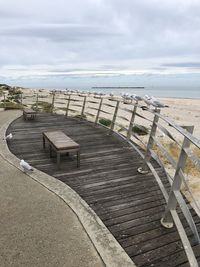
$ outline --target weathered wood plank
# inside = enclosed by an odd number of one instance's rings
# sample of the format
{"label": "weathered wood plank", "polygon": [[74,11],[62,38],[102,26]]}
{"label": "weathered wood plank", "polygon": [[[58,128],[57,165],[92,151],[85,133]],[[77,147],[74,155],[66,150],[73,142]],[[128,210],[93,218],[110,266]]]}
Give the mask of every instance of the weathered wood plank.
{"label": "weathered wood plank", "polygon": [[[140,157],[128,144],[112,135],[108,135],[108,129],[93,124],[86,121],[67,117],[60,115],[52,115],[43,113],[39,113],[35,121],[24,121],[21,117],[11,124],[7,132],[13,132],[13,141],[9,143],[10,150],[18,157],[26,160],[35,167],[51,175],[67,184],[77,192],[90,206],[97,214],[137,265],[138,266],[187,266],[187,260],[176,229],[166,229],[161,226],[160,219],[165,207],[165,201],[157,183],[151,173],[144,175],[138,174],[137,168],[141,166],[143,161]],[[79,169],[76,168],[76,157],[73,155],[68,156],[62,155],[61,170],[56,170],[56,158],[49,158],[48,150],[44,151],[42,148],[42,132],[49,130],[60,130],[70,137],[76,142],[80,144],[81,150],[81,165]],[[158,165],[153,163],[168,191],[169,189],[169,184],[165,175]],[[189,235],[192,235],[183,216],[179,211],[181,217]],[[199,251],[199,247],[194,245],[195,254],[200,258]],[[195,212],[190,208],[196,222],[200,221]]]}

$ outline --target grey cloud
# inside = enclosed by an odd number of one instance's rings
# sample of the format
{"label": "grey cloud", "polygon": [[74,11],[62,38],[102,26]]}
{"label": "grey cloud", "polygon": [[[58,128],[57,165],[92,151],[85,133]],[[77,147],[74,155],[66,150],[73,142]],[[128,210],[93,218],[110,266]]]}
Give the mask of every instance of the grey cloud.
{"label": "grey cloud", "polygon": [[200,62],[179,62],[177,63],[171,63],[163,64],[162,66],[167,67],[171,67],[186,68],[184,67],[189,68],[200,68]]}
{"label": "grey cloud", "polygon": [[95,0],[78,0],[68,1],[64,0],[50,1],[45,0],[15,1],[7,0],[1,4],[0,15],[0,67],[12,75],[15,71],[27,69],[34,72],[45,70],[53,75],[54,71],[67,73],[72,71],[91,70],[113,72],[124,70],[139,70],[146,69],[150,71],[165,71],[183,67],[187,69],[199,68],[198,61],[200,53],[199,41],[200,37],[200,2],[193,0],[170,0],[166,1],[150,0]]}
{"label": "grey cloud", "polygon": [[73,41],[91,38],[96,38],[109,37],[109,38],[120,34],[119,33],[111,31],[109,29],[99,26],[82,25],[74,24],[41,24],[36,25],[30,25],[13,27],[9,27],[1,29],[0,30],[1,35],[6,36],[14,36],[17,38],[21,36],[23,37],[40,38],[45,38],[50,39],[53,41]]}

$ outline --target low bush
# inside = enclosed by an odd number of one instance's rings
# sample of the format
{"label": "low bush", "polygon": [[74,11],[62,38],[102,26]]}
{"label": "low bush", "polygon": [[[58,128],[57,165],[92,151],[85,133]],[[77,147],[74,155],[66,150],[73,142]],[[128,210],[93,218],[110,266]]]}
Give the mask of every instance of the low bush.
{"label": "low bush", "polygon": [[83,115],[80,114],[76,115],[73,117],[83,119],[87,119],[87,117],[84,113]]}
{"label": "low bush", "polygon": [[133,128],[132,126],[132,132],[133,132],[139,135],[147,135],[148,133],[148,128],[142,125],[137,124],[134,124]]}
{"label": "low bush", "polygon": [[111,120],[107,119],[100,119],[99,122],[101,124],[108,127],[111,125]]}
{"label": "low bush", "polygon": [[[45,112],[50,113],[52,110],[52,105],[53,104],[49,103],[43,101],[39,101],[38,104],[38,109],[42,111]],[[37,104],[35,103],[30,107],[34,110],[36,110],[37,108]]]}
{"label": "low bush", "polygon": [[11,102],[5,102],[5,105],[4,103],[0,103],[0,108],[5,108],[5,110],[16,109],[21,109],[22,108],[21,104],[19,104]]}

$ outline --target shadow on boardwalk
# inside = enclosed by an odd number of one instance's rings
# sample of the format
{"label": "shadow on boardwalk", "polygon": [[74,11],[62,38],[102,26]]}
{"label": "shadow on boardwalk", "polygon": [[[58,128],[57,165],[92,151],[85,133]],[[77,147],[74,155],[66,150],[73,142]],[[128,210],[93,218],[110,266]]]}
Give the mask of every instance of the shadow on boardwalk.
{"label": "shadow on boardwalk", "polygon": [[[19,158],[23,158],[36,168],[51,175],[67,184],[77,192],[90,206],[94,210],[121,245],[136,264],[138,266],[181,266],[187,262],[186,256],[176,229],[166,229],[161,226],[160,219],[164,210],[165,201],[159,188],[152,174],[144,175],[137,174],[137,168],[142,165],[142,161],[139,155],[126,143],[113,136],[108,135],[108,131],[102,127],[94,127],[94,125],[86,121],[79,120],[58,115],[43,114],[39,114],[36,121],[24,121],[21,117],[11,124],[8,131],[13,133],[15,137],[15,142],[10,142],[9,149]],[[76,168],[76,160],[75,155],[65,156],[61,157],[61,168],[58,172],[56,168],[56,158],[49,158],[49,152],[42,149],[42,132],[48,130],[62,130],[75,141],[80,144],[81,150],[81,164],[80,168]],[[157,165],[157,169],[164,183],[167,185],[167,179]],[[198,217],[191,211],[194,215],[195,220],[199,222]],[[188,235],[191,235],[189,228]],[[186,223],[183,224],[187,227]]]}

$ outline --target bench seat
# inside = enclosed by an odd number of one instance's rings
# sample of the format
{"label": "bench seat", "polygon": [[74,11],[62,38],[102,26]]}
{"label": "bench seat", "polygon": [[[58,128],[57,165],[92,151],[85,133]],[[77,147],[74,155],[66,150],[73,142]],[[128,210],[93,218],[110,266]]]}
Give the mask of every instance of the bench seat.
{"label": "bench seat", "polygon": [[52,149],[56,152],[57,156],[57,167],[59,170],[60,164],[60,154],[62,154],[72,152],[77,152],[77,167],[81,166],[80,165],[80,145],[74,141],[64,133],[61,131],[50,131],[48,132],[43,132],[43,147],[45,150],[45,143],[46,139],[49,143],[50,149],[50,158],[52,155]]}
{"label": "bench seat", "polygon": [[32,109],[26,108],[23,110],[23,114],[24,120],[32,119],[33,121],[35,119],[37,112]]}

